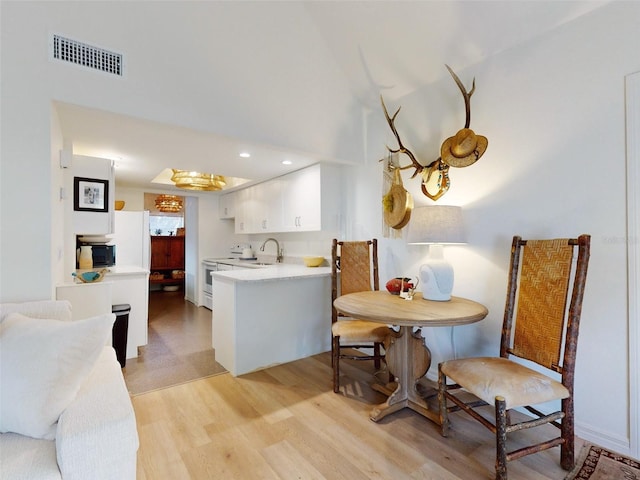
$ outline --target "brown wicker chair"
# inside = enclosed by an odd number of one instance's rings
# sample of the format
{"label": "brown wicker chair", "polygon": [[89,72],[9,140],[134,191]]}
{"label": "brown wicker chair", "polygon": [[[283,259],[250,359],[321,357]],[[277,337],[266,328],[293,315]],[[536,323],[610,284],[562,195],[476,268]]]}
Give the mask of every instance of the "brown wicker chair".
{"label": "brown wicker chair", "polygon": [[[383,349],[383,343],[391,330],[383,324],[344,317],[338,313],[333,304],[338,296],[350,293],[372,290],[379,290],[377,247],[377,240],[346,242],[340,242],[334,239],[332,245],[332,299],[332,351],[333,385],[334,392],[339,393],[340,359],[363,360],[373,360],[376,369],[380,369],[384,358]],[[373,349],[373,354],[363,353],[357,349]]]}
{"label": "brown wicker chair", "polygon": [[[559,445],[561,449],[561,467],[568,471],[574,467],[574,410],[573,385],[579,324],[590,249],[590,235],[581,235],[578,239],[524,240],[517,236],[513,238],[507,296],[501,339],[500,357],[470,358],[442,362],[439,366],[439,404],[442,435],[447,436],[450,425],[447,413],[463,409],[496,435],[496,480],[507,480],[507,462]],[[510,452],[506,448],[508,433],[551,423],[560,429],[560,436]],[[535,416],[528,420],[511,424],[509,409],[524,408]],[[549,376],[510,359],[511,355],[534,362],[559,375]],[[559,401],[561,409],[546,415],[533,407],[548,401]],[[495,423],[487,419],[476,408],[488,404],[495,406]],[[461,400],[461,389],[471,393],[480,400],[470,402]],[[447,386],[447,378],[456,383]],[[572,261],[577,254],[577,262]]]}

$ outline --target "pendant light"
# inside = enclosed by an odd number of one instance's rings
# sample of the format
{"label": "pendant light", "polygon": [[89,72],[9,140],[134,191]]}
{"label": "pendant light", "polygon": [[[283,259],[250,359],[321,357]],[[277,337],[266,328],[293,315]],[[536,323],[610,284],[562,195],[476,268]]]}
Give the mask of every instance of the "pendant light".
{"label": "pendant light", "polygon": [[157,196],[155,200],[155,207],[161,212],[176,213],[181,211],[183,207],[183,202],[181,198],[175,195],[167,195],[163,194]]}

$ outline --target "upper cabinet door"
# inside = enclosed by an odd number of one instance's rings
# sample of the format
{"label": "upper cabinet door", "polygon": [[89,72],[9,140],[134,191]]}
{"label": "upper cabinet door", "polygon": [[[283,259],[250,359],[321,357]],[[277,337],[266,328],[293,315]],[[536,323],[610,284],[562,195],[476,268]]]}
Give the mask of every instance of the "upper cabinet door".
{"label": "upper cabinet door", "polygon": [[[323,211],[334,212],[338,210],[338,200],[337,196],[327,192],[331,182],[329,177],[325,178],[325,167],[328,173],[330,168],[318,164],[235,192],[235,233],[242,234],[317,231],[327,228],[335,229],[334,221],[323,225]],[[326,185],[321,184],[327,179]]]}
{"label": "upper cabinet door", "polygon": [[250,233],[266,233],[282,231],[283,221],[283,207],[282,182],[280,178],[276,178],[252,187],[252,203],[253,231]]}
{"label": "upper cabinet door", "polygon": [[230,219],[235,218],[235,192],[219,195],[219,219]]}
{"label": "upper cabinet door", "polygon": [[250,202],[250,188],[244,188],[246,189],[239,190],[235,192],[235,202],[234,206],[235,214],[235,234],[243,234],[250,233],[251,228],[250,210],[252,206]]}
{"label": "upper cabinet door", "polygon": [[284,182],[283,191],[283,231],[318,231],[322,229],[321,208],[322,204],[321,191],[321,175],[320,164],[315,165],[301,170],[281,178]]}

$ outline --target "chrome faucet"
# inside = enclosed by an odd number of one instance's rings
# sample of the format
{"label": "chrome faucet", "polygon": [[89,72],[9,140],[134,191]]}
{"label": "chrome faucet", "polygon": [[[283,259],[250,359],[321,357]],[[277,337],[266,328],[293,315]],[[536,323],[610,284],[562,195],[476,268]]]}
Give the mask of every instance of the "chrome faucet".
{"label": "chrome faucet", "polygon": [[277,263],[281,263],[283,259],[283,251],[280,247],[278,241],[274,238],[267,238],[263,243],[260,248],[260,251],[264,251],[266,243],[270,241],[271,241],[275,242],[277,251],[276,261]]}

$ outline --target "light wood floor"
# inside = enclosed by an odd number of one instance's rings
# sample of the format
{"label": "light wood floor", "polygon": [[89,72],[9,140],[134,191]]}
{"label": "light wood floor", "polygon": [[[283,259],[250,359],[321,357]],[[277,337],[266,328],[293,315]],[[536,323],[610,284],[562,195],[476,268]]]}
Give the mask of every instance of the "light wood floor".
{"label": "light wood floor", "polygon": [[[330,357],[327,353],[235,378],[228,373],[133,397],[141,445],[138,454],[138,480],[183,479],[223,479],[227,480],[272,479],[409,479],[464,480],[492,479],[494,475],[494,439],[489,431],[460,413],[452,414],[453,430],[448,438],[441,437],[435,425],[420,415],[405,409],[374,424],[368,416],[371,406],[384,400],[383,396],[370,389],[371,373],[366,362],[343,366],[343,393],[334,395],[331,385]],[[550,450],[509,463],[511,480],[562,480],[567,473],[559,467],[559,448]],[[523,439],[540,438],[531,431],[514,433],[512,446],[520,446]]]}

